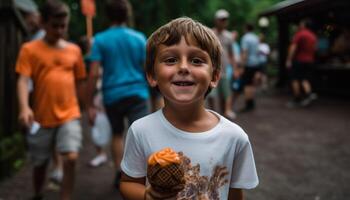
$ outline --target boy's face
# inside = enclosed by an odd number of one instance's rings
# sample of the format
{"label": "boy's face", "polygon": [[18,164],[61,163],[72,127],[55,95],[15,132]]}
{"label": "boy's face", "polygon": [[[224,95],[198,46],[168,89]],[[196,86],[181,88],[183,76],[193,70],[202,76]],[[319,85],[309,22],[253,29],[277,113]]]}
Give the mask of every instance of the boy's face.
{"label": "boy's face", "polygon": [[147,77],[149,82],[152,87],[157,86],[167,102],[168,101],[180,105],[186,105],[195,103],[199,103],[204,100],[204,96],[209,87],[216,87],[219,79],[219,74],[213,76],[213,66],[209,54],[205,51],[196,46],[191,40],[189,45],[183,36],[180,42],[181,43],[169,46],[160,45],[157,52],[154,65],[154,76],[148,74]]}
{"label": "boy's face", "polygon": [[51,42],[57,42],[59,39],[64,38],[65,34],[67,33],[68,27],[69,18],[68,16],[66,17],[61,17],[57,18],[51,17],[47,21],[43,23],[43,26],[46,32],[45,38]]}

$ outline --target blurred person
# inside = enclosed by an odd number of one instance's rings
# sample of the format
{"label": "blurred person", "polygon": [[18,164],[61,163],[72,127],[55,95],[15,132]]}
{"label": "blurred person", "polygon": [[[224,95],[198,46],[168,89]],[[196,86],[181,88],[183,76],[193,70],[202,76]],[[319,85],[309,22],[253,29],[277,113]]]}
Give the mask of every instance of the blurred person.
{"label": "blurred person", "polygon": [[261,71],[259,71],[256,78],[257,78],[257,82],[261,85],[263,91],[267,90],[268,86],[267,70],[268,59],[270,54],[270,48],[269,44],[265,41],[265,36],[264,34],[260,34],[259,37],[259,44],[258,48],[259,60]]}
{"label": "blurred person", "polygon": [[223,115],[232,120],[235,119],[236,115],[232,109],[230,83],[231,77],[228,77],[228,68],[231,68],[232,73],[235,73],[233,69],[236,65],[234,58],[234,53],[232,49],[233,42],[232,34],[227,30],[229,14],[225,9],[220,9],[216,11],[214,18],[215,18],[215,27],[212,29],[220,41],[223,48],[221,78],[218,87],[214,89],[214,91],[208,96],[208,100],[210,103],[211,107],[217,111],[221,112]]}
{"label": "blurred person", "polygon": [[244,68],[244,71],[242,75],[242,78],[245,101],[245,107],[240,111],[243,112],[251,111],[255,109],[255,101],[256,83],[257,85],[256,78],[257,74],[261,71],[259,60],[258,48],[259,46],[259,40],[258,36],[254,32],[254,26],[249,23],[245,25],[245,32],[241,40],[241,50],[242,48],[241,57],[241,62]]}
{"label": "blurred person", "polygon": [[291,85],[293,93],[293,99],[287,103],[287,106],[291,108],[299,106],[307,106],[318,97],[316,94],[312,92],[312,87],[310,81],[312,74],[312,69],[314,62],[315,58],[315,54],[317,42],[317,38],[315,34],[310,30],[311,20],[304,19],[299,22],[298,30],[294,35],[289,48],[286,63],[286,68],[290,71],[291,81]]}
{"label": "blurred person", "polygon": [[[45,30],[42,28],[41,21],[41,17],[39,12],[37,9],[29,11],[30,10],[23,10],[20,6],[19,8],[22,14],[27,28],[30,36],[28,41],[32,40],[36,40],[44,38],[45,34]],[[62,182],[63,174],[62,158],[61,158],[59,153],[54,150],[52,154],[52,168],[49,174],[49,178],[51,182],[55,184],[59,184]],[[28,85],[29,91],[29,93],[32,93],[34,88],[32,79],[29,79]],[[49,186],[51,187],[50,183]]]}
{"label": "blurred person", "polygon": [[[236,65],[234,75],[232,70],[228,76],[230,79],[231,99],[230,97],[231,102],[230,104],[232,109],[235,110],[235,103],[239,97],[243,90],[242,84],[241,77],[240,77],[243,72],[242,66],[241,66],[240,62],[241,62],[240,58],[241,54],[241,50],[240,46],[238,42],[238,38],[239,34],[238,31],[232,31],[232,37],[234,42],[233,42],[232,46],[232,50],[234,53],[234,57]],[[235,114],[237,118],[237,114],[235,112]],[[227,68],[230,69],[232,68]]]}
{"label": "blurred person", "polygon": [[90,123],[93,124],[96,116],[96,108],[93,104],[93,92],[96,87],[96,82],[99,76],[99,69],[101,66],[103,70],[102,79],[102,85],[103,101],[106,112],[112,128],[112,155],[114,162],[116,175],[114,181],[115,187],[119,188],[120,174],[120,163],[123,153],[123,147],[124,119],[127,119],[129,125],[138,119],[149,113],[148,103],[149,95],[148,85],[145,76],[144,70],[146,37],[142,33],[130,28],[126,24],[128,19],[130,8],[129,2],[125,0],[106,0],[105,9],[107,16],[110,21],[110,27],[106,30],[95,35],[90,57],[91,61],[88,83],[88,111]]}
{"label": "blurred person", "polygon": [[[111,132],[110,124],[107,117],[106,118],[105,110],[103,106],[102,94],[101,87],[102,86],[101,79],[102,69],[100,69],[99,77],[97,81],[96,88],[94,92],[93,103],[97,110],[97,117],[96,121],[90,130],[91,138],[96,150],[96,155],[93,159],[88,162],[89,166],[93,167],[97,167],[102,165],[108,161],[108,157],[105,148],[109,142],[110,138]],[[91,39],[86,36],[81,36],[78,41],[78,44],[84,56],[84,61],[86,69],[89,74],[90,68],[90,62],[91,64],[90,56],[93,39]],[[86,96],[86,90],[83,90],[81,95]]]}
{"label": "blurred person", "polygon": [[[16,66],[16,71],[19,75],[17,83],[19,106],[19,119],[22,124],[30,130],[27,135],[27,139],[31,161],[34,167],[33,172],[33,181],[35,193],[33,199],[42,199],[47,166],[53,149],[60,153],[63,159],[63,176],[60,199],[64,200],[71,199],[73,191],[75,172],[75,166],[82,140],[82,130],[79,118],[81,115],[76,93],[81,87],[81,80],[85,78],[86,74],[82,55],[79,47],[63,39],[68,29],[69,17],[70,13],[67,5],[60,1],[46,1],[41,8],[42,24],[46,32],[44,38],[28,42],[23,45],[20,51]],[[28,81],[31,77],[34,83],[33,100],[33,107],[30,106],[29,101]],[[38,130],[34,130],[35,126]]]}

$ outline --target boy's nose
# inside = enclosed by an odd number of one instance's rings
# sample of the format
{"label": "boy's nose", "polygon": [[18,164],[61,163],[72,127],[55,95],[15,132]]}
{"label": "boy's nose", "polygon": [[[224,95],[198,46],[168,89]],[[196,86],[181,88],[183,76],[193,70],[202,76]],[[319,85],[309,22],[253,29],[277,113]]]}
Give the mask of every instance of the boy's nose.
{"label": "boy's nose", "polygon": [[188,73],[189,71],[189,64],[186,59],[184,59],[180,62],[179,67],[179,72],[182,73]]}

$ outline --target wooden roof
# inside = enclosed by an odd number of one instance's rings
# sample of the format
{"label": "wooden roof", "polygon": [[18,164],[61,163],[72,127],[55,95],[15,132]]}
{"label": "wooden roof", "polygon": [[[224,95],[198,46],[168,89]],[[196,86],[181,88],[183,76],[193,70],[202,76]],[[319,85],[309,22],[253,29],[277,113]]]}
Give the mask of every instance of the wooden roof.
{"label": "wooden roof", "polygon": [[285,0],[274,5],[268,9],[264,11],[259,14],[261,16],[270,16],[274,15],[280,17],[286,17],[291,19],[296,18],[301,18],[306,16],[323,14],[326,11],[335,11],[339,10],[348,13],[350,6],[350,0]]}

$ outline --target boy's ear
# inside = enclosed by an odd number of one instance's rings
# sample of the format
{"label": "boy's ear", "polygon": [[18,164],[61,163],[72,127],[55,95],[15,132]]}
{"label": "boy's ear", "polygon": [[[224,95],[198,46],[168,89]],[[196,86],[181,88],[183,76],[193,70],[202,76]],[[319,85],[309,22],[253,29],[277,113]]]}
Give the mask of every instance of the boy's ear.
{"label": "boy's ear", "polygon": [[157,82],[152,74],[148,73],[147,72],[146,77],[148,82],[151,87],[156,87],[157,86]]}
{"label": "boy's ear", "polygon": [[210,88],[215,88],[218,84],[219,81],[221,77],[221,71],[217,71],[216,73],[215,70],[212,76],[212,79],[210,83]]}

